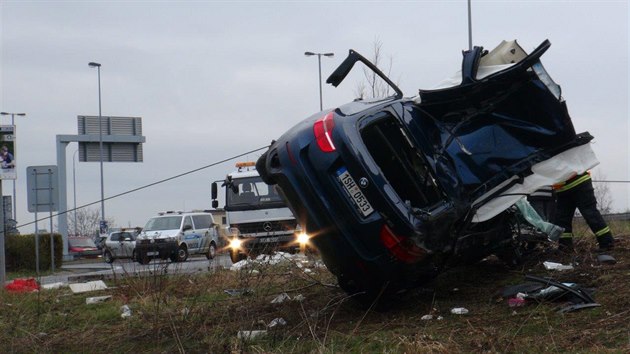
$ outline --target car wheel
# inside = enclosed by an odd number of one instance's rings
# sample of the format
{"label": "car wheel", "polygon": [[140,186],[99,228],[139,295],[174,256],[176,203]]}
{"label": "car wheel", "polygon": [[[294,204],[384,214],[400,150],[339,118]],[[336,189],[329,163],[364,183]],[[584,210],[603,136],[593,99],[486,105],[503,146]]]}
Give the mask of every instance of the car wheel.
{"label": "car wheel", "polygon": [[214,242],[211,242],[209,246],[209,247],[208,251],[206,255],[207,259],[214,259],[216,256],[216,246]]}
{"label": "car wheel", "polygon": [[106,250],[103,254],[104,259],[106,263],[113,263],[114,259],[111,253],[111,252]]}
{"label": "car wheel", "polygon": [[187,249],[188,248],[184,245],[183,245],[179,247],[176,254],[176,261],[178,262],[182,262],[186,261],[189,255]]}

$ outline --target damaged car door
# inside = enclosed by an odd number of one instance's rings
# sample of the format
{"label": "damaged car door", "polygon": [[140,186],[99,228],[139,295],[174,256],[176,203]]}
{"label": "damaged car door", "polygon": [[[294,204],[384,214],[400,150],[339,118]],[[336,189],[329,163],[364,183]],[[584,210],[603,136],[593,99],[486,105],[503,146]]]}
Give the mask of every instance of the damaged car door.
{"label": "damaged car door", "polygon": [[540,187],[553,184],[598,164],[589,144],[592,137],[589,133],[576,134],[558,85],[553,82],[540,62],[540,57],[551,45],[546,40],[529,55],[514,41],[502,43],[490,52],[478,47],[463,53],[461,72],[438,88],[420,91],[418,96],[405,99],[399,88],[368,60],[353,51],[328,79],[328,83],[338,86],[357,62],[362,62],[393,87],[395,95],[382,99],[358,100],[331,110],[322,111],[299,123],[276,140],[257,162],[257,169],[266,183],[276,185],[318,249],[329,270],[336,275],[342,288],[351,294],[360,293],[366,301],[416,286],[435,276],[444,266],[477,261],[490,254],[508,254],[519,246],[514,226],[518,219],[514,204]]}

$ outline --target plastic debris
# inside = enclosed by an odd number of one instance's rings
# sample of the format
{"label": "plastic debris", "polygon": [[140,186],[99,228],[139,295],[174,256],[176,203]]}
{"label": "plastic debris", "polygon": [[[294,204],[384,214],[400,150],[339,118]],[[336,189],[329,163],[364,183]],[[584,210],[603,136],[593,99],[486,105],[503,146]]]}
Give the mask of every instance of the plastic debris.
{"label": "plastic debris", "polygon": [[263,336],[267,334],[267,330],[250,330],[248,331],[238,331],[237,336],[238,339],[245,340],[250,340]]}
{"label": "plastic debris", "polygon": [[452,314],[462,315],[470,313],[469,312],[469,310],[465,308],[461,307],[457,307],[459,308],[452,308],[451,311]]}
{"label": "plastic debris", "polygon": [[254,292],[250,289],[248,288],[242,288],[240,289],[224,289],[224,292],[232,296],[247,295],[251,294]]}
{"label": "plastic debris", "polygon": [[5,289],[10,292],[18,293],[22,293],[38,291],[40,287],[39,286],[34,278],[19,278],[14,280],[10,283],[5,285]]}
{"label": "plastic debris", "polygon": [[86,304],[94,304],[104,302],[113,298],[112,297],[111,295],[106,295],[108,296],[104,296],[90,297],[86,298]]}
{"label": "plastic debris", "polygon": [[266,326],[269,328],[273,328],[277,326],[284,326],[288,323],[282,318],[275,318]]}
{"label": "plastic debris", "polygon": [[511,307],[521,307],[525,305],[526,304],[526,300],[522,298],[512,298],[508,300],[508,306]]}
{"label": "plastic debris", "polygon": [[421,317],[421,320],[431,320],[433,319],[433,315],[427,314],[429,315],[425,315]]}
{"label": "plastic debris", "polygon": [[66,286],[68,285],[62,282],[54,282],[56,283],[44,284],[40,285],[41,289],[51,290],[54,289],[58,289],[62,287]]}
{"label": "plastic debris", "polygon": [[294,296],[293,301],[301,302],[305,300],[305,297],[301,294],[297,294],[299,295]]}
{"label": "plastic debris", "polygon": [[289,295],[285,293],[282,293],[278,295],[271,301],[272,304],[281,303],[288,300],[292,300],[291,299]]}
{"label": "plastic debris", "polygon": [[107,289],[107,288],[106,284],[101,280],[97,280],[99,281],[92,281],[84,283],[79,283],[69,284],[70,289],[74,293],[80,293],[94,291]]}
{"label": "plastic debris", "polygon": [[132,316],[131,310],[129,306],[125,304],[126,305],[121,306],[121,318],[128,318]]}
{"label": "plastic debris", "polygon": [[575,268],[571,265],[564,265],[560,263],[545,261],[543,264],[547,270],[558,270],[556,271],[571,270]]}
{"label": "plastic debris", "polygon": [[603,264],[616,264],[616,262],[617,262],[615,258],[609,255],[605,254],[601,254],[597,256],[597,259],[598,263]]}

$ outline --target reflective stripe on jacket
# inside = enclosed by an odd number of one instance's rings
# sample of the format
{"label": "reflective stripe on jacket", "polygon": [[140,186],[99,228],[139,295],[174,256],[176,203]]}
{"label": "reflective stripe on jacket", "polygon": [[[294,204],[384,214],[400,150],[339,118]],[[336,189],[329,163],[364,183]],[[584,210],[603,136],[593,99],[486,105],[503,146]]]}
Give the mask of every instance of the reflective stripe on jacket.
{"label": "reflective stripe on jacket", "polygon": [[588,171],[580,175],[576,175],[576,176],[564,182],[557,184],[553,186],[557,193],[558,192],[563,192],[573,188],[591,179],[590,172],[591,171]]}

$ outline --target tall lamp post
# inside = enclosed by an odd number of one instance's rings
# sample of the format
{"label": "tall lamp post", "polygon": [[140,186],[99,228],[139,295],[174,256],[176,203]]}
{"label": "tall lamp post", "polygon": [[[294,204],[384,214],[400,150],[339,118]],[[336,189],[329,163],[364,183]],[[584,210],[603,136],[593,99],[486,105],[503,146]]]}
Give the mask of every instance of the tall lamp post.
{"label": "tall lamp post", "polygon": [[[17,220],[16,193],[16,183],[14,179],[13,181],[13,207],[12,205],[13,211],[13,220],[15,221]],[[1,115],[11,115],[11,125],[15,125],[14,121],[14,117],[17,116],[26,116],[26,114],[24,113],[1,112],[0,112]]]}
{"label": "tall lamp post", "polygon": [[76,236],[78,235],[77,228],[77,216],[76,211],[77,213],[76,186],[76,178],[75,161],[76,153],[80,150],[76,150],[73,155],[73,195],[74,205],[73,209],[74,219],[74,235]]}
{"label": "tall lamp post", "polygon": [[323,110],[322,93],[322,89],[321,68],[321,56],[332,57],[334,56],[334,53],[316,53],[307,51],[303,54],[306,56],[312,56],[317,55],[318,59],[319,77],[319,84],[320,104],[320,111]]}
{"label": "tall lamp post", "polygon": [[98,74],[98,90],[99,112],[99,139],[100,161],[100,172],[101,194],[101,219],[100,228],[102,232],[105,224],[105,217],[104,194],[104,188],[103,165],[103,151],[102,128],[102,123],[101,100],[101,86],[100,73],[101,63],[91,62],[87,64],[91,67],[96,67]]}

